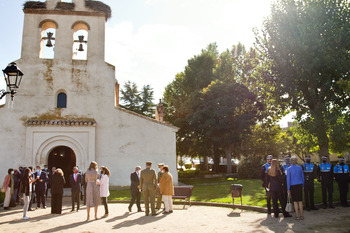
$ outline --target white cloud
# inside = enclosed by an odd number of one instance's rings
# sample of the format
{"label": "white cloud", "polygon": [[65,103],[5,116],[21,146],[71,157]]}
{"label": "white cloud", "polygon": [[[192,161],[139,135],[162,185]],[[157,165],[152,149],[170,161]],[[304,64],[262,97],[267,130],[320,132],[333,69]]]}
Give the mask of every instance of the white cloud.
{"label": "white cloud", "polygon": [[107,28],[106,33],[106,60],[116,66],[116,76],[119,83],[123,85],[128,80],[137,83],[139,87],[146,84],[150,84],[154,88],[155,94],[155,99],[161,98],[166,85],[172,81],[177,73],[182,71],[187,63],[188,59],[199,52],[203,47],[200,42],[201,39],[187,28],[183,26],[175,26],[159,24],[151,25],[144,25],[136,31],[130,22],[124,22],[112,28]]}

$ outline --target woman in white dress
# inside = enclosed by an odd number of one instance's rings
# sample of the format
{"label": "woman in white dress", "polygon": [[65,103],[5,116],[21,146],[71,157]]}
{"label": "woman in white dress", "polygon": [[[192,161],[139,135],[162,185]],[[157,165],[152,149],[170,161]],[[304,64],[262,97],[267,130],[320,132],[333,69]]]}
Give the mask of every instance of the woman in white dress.
{"label": "woman in white dress", "polygon": [[110,194],[109,189],[109,182],[110,172],[107,167],[101,167],[100,170],[101,170],[100,187],[100,196],[105,209],[105,214],[103,217],[103,218],[108,217],[109,214],[107,202],[107,199]]}

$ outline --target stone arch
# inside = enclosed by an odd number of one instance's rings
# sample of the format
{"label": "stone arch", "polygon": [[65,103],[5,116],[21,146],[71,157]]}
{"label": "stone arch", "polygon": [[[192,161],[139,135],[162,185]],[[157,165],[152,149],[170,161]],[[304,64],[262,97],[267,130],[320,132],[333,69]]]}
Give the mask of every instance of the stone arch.
{"label": "stone arch", "polygon": [[73,34],[72,59],[75,60],[87,60],[88,40],[88,36],[90,28],[89,24],[84,21],[76,21],[72,26]]}
{"label": "stone arch", "polygon": [[46,19],[44,20],[39,23],[39,28],[42,28],[40,29],[45,30],[49,28],[53,28],[58,29],[58,23],[53,20],[49,19]]}
{"label": "stone arch", "polygon": [[77,21],[73,23],[71,29],[75,30],[73,31],[75,32],[79,30],[84,30],[88,31],[90,30],[90,26],[87,22],[83,21]]}
{"label": "stone arch", "polygon": [[41,28],[41,33],[40,48],[39,57],[45,59],[52,59],[54,58],[55,44],[56,31],[58,27],[58,25],[55,21],[48,19],[44,19],[46,20],[41,21],[39,25],[40,30]]}
{"label": "stone arch", "polygon": [[59,146],[65,146],[71,148],[75,154],[76,158],[76,163],[81,165],[81,166],[85,165],[86,160],[87,156],[86,152],[83,147],[78,141],[71,137],[63,135],[57,135],[46,140],[40,145],[35,155],[35,164],[47,164],[48,162],[48,157],[51,151],[55,148]]}

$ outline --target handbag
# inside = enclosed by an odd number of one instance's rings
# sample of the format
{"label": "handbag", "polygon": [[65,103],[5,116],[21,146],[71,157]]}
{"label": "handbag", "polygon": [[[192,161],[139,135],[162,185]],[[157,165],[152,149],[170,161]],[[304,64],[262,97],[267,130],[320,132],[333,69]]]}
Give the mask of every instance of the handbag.
{"label": "handbag", "polygon": [[292,203],[291,202],[291,198],[288,196],[287,204],[285,208],[285,211],[291,213],[289,212],[294,212],[294,208]]}

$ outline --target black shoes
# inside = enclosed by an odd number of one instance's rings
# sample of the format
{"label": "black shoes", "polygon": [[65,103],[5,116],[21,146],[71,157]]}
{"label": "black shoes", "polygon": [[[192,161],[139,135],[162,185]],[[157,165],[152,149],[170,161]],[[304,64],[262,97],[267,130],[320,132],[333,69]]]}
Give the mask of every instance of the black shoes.
{"label": "black shoes", "polygon": [[327,205],[323,205],[323,209],[326,209],[327,207]]}
{"label": "black shoes", "polygon": [[288,213],[287,213],[285,214],[284,215],[285,218],[290,217],[291,217],[293,216]]}
{"label": "black shoes", "polygon": [[316,207],[314,206],[309,209],[313,210],[320,210]]}
{"label": "black shoes", "polygon": [[306,211],[310,211],[311,210],[310,207],[306,207]]}
{"label": "black shoes", "polygon": [[334,205],[330,205],[329,208],[335,208],[335,206]]}

